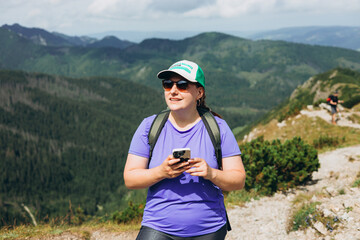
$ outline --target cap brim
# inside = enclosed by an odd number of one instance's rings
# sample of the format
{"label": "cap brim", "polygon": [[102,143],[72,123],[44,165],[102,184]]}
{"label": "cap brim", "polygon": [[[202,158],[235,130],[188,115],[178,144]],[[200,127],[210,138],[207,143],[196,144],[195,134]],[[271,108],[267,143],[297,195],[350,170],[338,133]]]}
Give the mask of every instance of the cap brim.
{"label": "cap brim", "polygon": [[157,75],[158,78],[161,79],[166,79],[170,78],[170,76],[174,73],[175,73],[181,76],[187,80],[191,82],[197,83],[196,82],[198,81],[194,80],[188,78],[191,78],[186,74],[184,74],[184,71],[176,69],[172,70],[166,70],[160,71]]}

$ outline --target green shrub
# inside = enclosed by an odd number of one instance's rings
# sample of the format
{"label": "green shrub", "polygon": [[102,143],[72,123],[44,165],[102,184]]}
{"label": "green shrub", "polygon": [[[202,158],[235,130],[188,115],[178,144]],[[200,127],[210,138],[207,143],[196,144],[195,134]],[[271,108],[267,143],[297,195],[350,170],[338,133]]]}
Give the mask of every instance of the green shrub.
{"label": "green shrub", "polygon": [[360,178],[356,180],[355,181],[352,186],[353,187],[360,187]]}
{"label": "green shrub", "polygon": [[116,211],[118,212],[113,213],[112,218],[113,221],[119,224],[122,223],[128,223],[133,222],[140,221],[142,217],[144,209],[144,204],[134,204],[130,201],[128,206],[125,210],[121,211]]}
{"label": "green shrub", "polygon": [[340,220],[337,216],[333,217],[325,217],[322,211],[319,210],[315,207],[321,203],[318,202],[311,202],[313,203],[304,204],[294,212],[291,219],[290,226],[288,226],[288,231],[294,231],[306,229],[308,227],[313,226],[315,222],[319,222],[323,223],[327,230],[331,232],[337,227],[337,225],[340,221]]}
{"label": "green shrub", "polygon": [[240,147],[242,151],[242,156],[247,176],[246,179],[245,189],[247,190],[254,189],[263,194],[270,195],[279,190],[283,191],[288,189],[305,183],[311,179],[312,172],[317,171],[320,166],[316,149],[312,146],[305,143],[298,137],[286,141],[282,144],[280,140],[268,141],[264,141],[263,137],[244,144]]}
{"label": "green shrub", "polygon": [[[309,226],[310,226],[312,218],[315,218],[316,220],[317,215],[315,215],[316,208],[316,205],[319,203],[312,203],[308,204],[305,204],[300,207],[294,214],[293,217],[293,225],[292,230],[295,231],[301,229],[303,229]],[[313,217],[310,216],[314,215]]]}
{"label": "green shrub", "polygon": [[343,102],[345,103],[342,103],[343,106],[347,108],[351,108],[359,103],[360,103],[360,95],[356,95],[358,96],[355,96],[345,101]]}
{"label": "green shrub", "polygon": [[294,116],[300,113],[300,112],[306,105],[305,103],[300,101],[296,99],[292,101],[291,101],[287,107],[286,106],[285,111],[280,114],[278,118],[278,121],[281,122],[292,116]]}

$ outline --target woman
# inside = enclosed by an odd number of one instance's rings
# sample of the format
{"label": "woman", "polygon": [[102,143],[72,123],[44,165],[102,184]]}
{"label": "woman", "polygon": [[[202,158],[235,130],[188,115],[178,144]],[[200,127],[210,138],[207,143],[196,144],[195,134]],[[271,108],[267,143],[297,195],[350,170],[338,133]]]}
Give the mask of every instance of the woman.
{"label": "woman", "polygon": [[[148,134],[155,115],[144,119],[133,136],[124,172],[125,185],[131,189],[149,188],[142,224],[137,239],[224,239],[227,232],[226,225],[226,213],[223,200],[222,190],[227,191],[237,190],[243,188],[245,183],[245,172],[240,155],[240,151],[234,136],[225,121],[218,117],[215,117],[220,129],[222,154],[222,170],[219,170],[212,143],[202,120],[197,110],[198,106],[205,107],[205,78],[202,70],[195,62],[183,60],[172,65],[168,70],[164,70],[158,73],[158,78],[162,79],[163,83],[165,101],[170,111],[169,117],[163,128],[154,148],[149,166],[149,153]],[[172,155],[172,150],[178,148],[191,148],[191,158],[187,161],[181,161]]]}

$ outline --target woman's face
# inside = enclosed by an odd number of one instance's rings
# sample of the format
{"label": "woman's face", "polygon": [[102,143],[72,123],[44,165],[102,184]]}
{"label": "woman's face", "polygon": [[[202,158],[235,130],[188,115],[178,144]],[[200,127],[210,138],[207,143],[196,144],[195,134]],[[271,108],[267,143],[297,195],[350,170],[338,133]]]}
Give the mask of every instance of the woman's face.
{"label": "woman's face", "polygon": [[[164,94],[167,106],[168,106],[171,111],[183,110],[187,110],[191,109],[196,108],[197,102],[197,100],[201,98],[203,94],[204,89],[202,87],[198,87],[194,84],[189,82],[188,86],[186,90],[182,90],[178,88],[176,84],[172,85],[171,89],[164,89]],[[169,78],[172,82],[176,83],[180,81],[185,80],[183,77],[176,75]]]}

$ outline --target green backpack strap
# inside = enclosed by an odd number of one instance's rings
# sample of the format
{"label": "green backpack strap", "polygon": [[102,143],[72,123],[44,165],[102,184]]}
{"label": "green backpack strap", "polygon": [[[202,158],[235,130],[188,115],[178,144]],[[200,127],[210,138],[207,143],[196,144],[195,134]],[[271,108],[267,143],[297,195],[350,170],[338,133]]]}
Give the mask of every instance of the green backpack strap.
{"label": "green backpack strap", "polygon": [[161,111],[155,118],[150,128],[148,135],[148,141],[150,148],[149,158],[148,163],[148,167],[149,165],[151,160],[154,147],[161,132],[169,116],[170,110],[168,109]]}
{"label": "green backpack strap", "polygon": [[[209,135],[214,147],[217,160],[218,164],[218,168],[222,170],[222,156],[221,143],[221,139],[220,130],[215,118],[211,112],[207,109],[198,107],[198,111],[203,121]],[[226,226],[228,231],[232,230],[228,216],[226,209],[225,208],[226,218]]]}
{"label": "green backpack strap", "polygon": [[218,165],[218,169],[222,169],[222,158],[221,141],[220,130],[217,122],[213,115],[208,109],[202,108],[198,108],[199,115],[200,115],[203,121],[209,135],[214,147]]}

